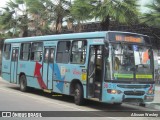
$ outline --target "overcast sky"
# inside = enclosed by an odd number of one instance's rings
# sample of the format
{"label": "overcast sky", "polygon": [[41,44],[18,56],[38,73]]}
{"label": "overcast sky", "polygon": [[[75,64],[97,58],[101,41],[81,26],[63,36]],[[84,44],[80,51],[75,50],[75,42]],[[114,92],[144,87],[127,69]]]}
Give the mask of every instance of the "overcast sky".
{"label": "overcast sky", "polygon": [[[143,6],[146,4],[151,2],[152,1],[154,0],[140,0],[140,5]],[[0,3],[0,7],[4,7],[6,3],[6,1],[10,1],[8,0],[1,0]],[[141,7],[141,11],[144,12],[148,10],[144,7]]]}

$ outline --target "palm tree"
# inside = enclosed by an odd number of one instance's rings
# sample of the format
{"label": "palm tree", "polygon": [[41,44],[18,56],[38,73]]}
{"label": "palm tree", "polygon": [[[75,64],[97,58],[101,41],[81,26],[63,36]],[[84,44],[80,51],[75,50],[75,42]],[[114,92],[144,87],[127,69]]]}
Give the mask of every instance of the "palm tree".
{"label": "palm tree", "polygon": [[67,0],[36,0],[32,1],[34,0],[24,0],[27,2],[28,10],[32,16],[35,26],[40,28],[41,29],[47,28],[48,29],[50,24],[52,23],[56,23],[51,25],[53,26],[51,27],[55,27],[55,32],[57,33],[61,33],[62,29],[62,24],[64,20],[64,19],[69,13],[70,2]]}
{"label": "palm tree", "polygon": [[4,11],[1,16],[0,19],[1,28],[4,30],[12,32],[12,37],[16,36],[16,32],[17,34],[19,30],[22,37],[24,37],[28,36],[28,16],[24,0],[13,0],[15,1],[10,0],[6,5],[8,6],[5,8],[3,8]]}
{"label": "palm tree", "polygon": [[138,17],[139,13],[137,7],[138,7],[137,2],[137,0],[102,0],[104,1],[99,1],[99,3],[98,3],[96,8],[94,9],[94,13],[93,13],[97,19],[98,17],[102,22],[101,21],[101,26],[102,30],[108,30],[110,23],[111,19],[112,20],[118,23],[123,23],[132,24],[138,21]]}
{"label": "palm tree", "polygon": [[29,20],[30,18],[29,25],[29,30],[34,31],[35,33],[35,35],[39,35],[46,34],[46,33],[49,29],[48,26],[50,17],[48,16],[47,5],[46,7],[46,2],[50,1],[48,0],[25,0],[27,8],[29,15]]}
{"label": "palm tree", "polygon": [[89,20],[93,18],[92,14],[91,16],[91,12],[93,8],[92,4],[91,6],[90,4],[90,0],[75,0],[72,6],[71,7],[70,11],[71,15],[70,13],[72,19],[76,22],[77,22],[78,30],[75,31],[80,32],[82,29],[82,23],[86,21],[87,20]]}
{"label": "palm tree", "polygon": [[0,19],[0,29],[2,34],[4,34],[6,30],[8,33],[11,28],[15,28],[16,26],[16,22],[14,18],[12,17],[14,13],[12,10],[11,11],[9,7],[5,7],[7,8],[3,8],[4,12],[2,12]]}
{"label": "palm tree", "polygon": [[146,8],[147,6],[150,10],[150,12],[146,13],[144,13],[142,19],[141,17],[142,22],[143,22],[149,25],[150,26],[154,26],[159,27],[160,25],[160,0],[155,0],[150,4],[146,5]]}
{"label": "palm tree", "polygon": [[55,24],[56,28],[56,33],[61,33],[62,29],[62,24],[66,16],[67,17],[69,14],[70,2],[66,0],[56,0],[56,3],[54,3],[52,11],[54,12],[52,12],[54,15],[55,22],[56,26]]}
{"label": "palm tree", "polygon": [[17,0],[7,2],[7,6],[6,8],[2,8],[4,9],[4,13],[1,15],[0,22],[2,26],[1,28],[8,30],[12,29],[13,35],[11,36],[15,36],[15,32],[16,34],[19,30],[20,32],[19,36],[22,37],[22,36],[24,37],[28,36],[28,31],[30,31],[33,27],[37,35],[42,35],[43,30],[45,33],[46,31],[44,30],[49,30],[48,26],[49,26],[47,22],[48,18],[46,11],[46,7],[44,1],[50,1],[48,0]]}
{"label": "palm tree", "polygon": [[[101,22],[101,26],[102,30],[107,30],[109,29],[110,21],[112,20],[121,23],[126,23],[131,24],[135,22],[137,22],[138,18],[138,14],[139,14],[137,7],[138,7],[137,2],[137,0],[85,0],[85,8],[80,6],[80,5],[84,6],[82,5],[84,4],[80,4],[84,2],[84,0],[75,0],[75,1],[72,7],[74,8],[74,6],[79,8],[80,10],[78,10],[73,14],[76,15],[77,13],[77,16],[83,16],[79,11],[85,10],[84,14],[85,13],[86,13],[85,16],[90,16],[90,15],[95,18],[100,20]],[[86,19],[88,18],[83,18]],[[79,4],[79,7],[78,6]]]}

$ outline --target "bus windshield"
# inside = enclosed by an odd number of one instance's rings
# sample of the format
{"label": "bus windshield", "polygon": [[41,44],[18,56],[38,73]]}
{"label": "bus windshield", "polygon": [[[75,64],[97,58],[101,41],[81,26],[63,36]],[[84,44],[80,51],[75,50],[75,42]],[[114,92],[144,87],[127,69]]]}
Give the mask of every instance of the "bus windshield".
{"label": "bus windshield", "polygon": [[126,44],[118,43],[120,44],[112,44],[111,50],[112,60],[112,78],[115,80],[131,80],[135,79],[140,80],[152,80],[153,76],[152,75],[152,65],[153,67],[151,60],[152,57],[151,52],[149,47],[145,46],[136,45]]}

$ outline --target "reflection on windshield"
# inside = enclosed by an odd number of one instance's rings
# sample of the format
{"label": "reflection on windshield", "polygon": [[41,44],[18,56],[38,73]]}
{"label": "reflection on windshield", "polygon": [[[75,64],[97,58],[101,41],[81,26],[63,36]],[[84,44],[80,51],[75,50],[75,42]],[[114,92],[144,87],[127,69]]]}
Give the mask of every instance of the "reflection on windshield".
{"label": "reflection on windshield", "polygon": [[116,79],[135,79],[133,78],[140,79],[152,79],[152,72],[151,67],[150,53],[149,47],[135,45],[119,44],[112,44],[112,50],[111,48],[112,53],[113,69],[113,78]]}

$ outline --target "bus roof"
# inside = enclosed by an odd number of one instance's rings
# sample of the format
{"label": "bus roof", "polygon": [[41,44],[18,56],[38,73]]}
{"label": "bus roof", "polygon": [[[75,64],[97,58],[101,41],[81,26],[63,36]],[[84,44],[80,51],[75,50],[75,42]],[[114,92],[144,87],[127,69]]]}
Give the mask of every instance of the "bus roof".
{"label": "bus roof", "polygon": [[29,37],[13,38],[7,39],[6,38],[5,43],[10,43],[15,42],[13,43],[22,42],[37,41],[41,41],[45,40],[43,41],[56,40],[62,40],[73,39],[77,39],[92,38],[102,38],[106,37],[106,34],[110,32],[123,33],[127,33],[139,35],[145,36],[144,35],[135,33],[128,32],[116,31],[98,31],[96,32],[89,32],[77,33],[61,34],[50,35],[38,36]]}

